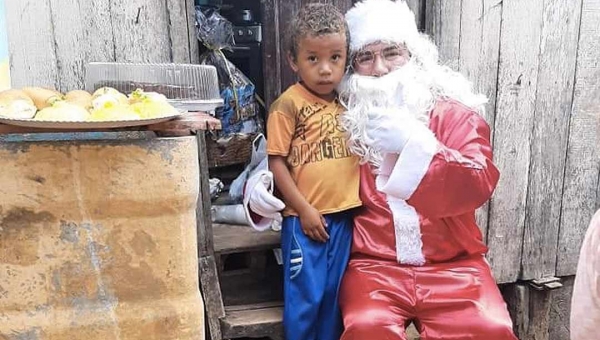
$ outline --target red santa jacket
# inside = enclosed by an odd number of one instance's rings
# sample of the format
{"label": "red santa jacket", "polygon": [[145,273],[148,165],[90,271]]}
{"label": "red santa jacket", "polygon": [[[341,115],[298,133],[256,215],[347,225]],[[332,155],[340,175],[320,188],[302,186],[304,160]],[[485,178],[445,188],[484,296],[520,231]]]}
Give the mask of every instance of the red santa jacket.
{"label": "red santa jacket", "polygon": [[352,257],[366,256],[392,260],[411,265],[421,265],[427,262],[443,262],[467,255],[484,254],[487,250],[480,231],[476,224],[474,212],[491,197],[499,178],[499,172],[492,161],[492,148],[490,144],[490,128],[482,117],[472,110],[454,101],[444,101],[437,104],[430,114],[429,129],[424,126],[422,130],[415,131],[400,154],[386,154],[377,175],[368,163],[361,167],[360,197],[363,205],[356,214]]}

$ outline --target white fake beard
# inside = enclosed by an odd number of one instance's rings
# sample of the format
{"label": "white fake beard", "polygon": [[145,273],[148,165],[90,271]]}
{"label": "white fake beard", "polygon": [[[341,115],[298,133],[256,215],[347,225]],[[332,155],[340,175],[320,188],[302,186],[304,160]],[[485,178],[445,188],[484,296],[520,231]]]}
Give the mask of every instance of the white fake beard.
{"label": "white fake beard", "polygon": [[340,119],[347,133],[350,151],[361,158],[361,163],[371,163],[376,169],[380,166],[382,159],[381,151],[376,150],[369,145],[366,130],[367,114],[376,110],[385,110],[404,107],[420,121],[427,125],[429,121],[429,113],[434,105],[435,99],[430,87],[431,81],[427,74],[421,67],[411,60],[411,61],[400,68],[381,77],[362,76],[355,73],[346,76],[339,89],[340,95],[347,109]]}

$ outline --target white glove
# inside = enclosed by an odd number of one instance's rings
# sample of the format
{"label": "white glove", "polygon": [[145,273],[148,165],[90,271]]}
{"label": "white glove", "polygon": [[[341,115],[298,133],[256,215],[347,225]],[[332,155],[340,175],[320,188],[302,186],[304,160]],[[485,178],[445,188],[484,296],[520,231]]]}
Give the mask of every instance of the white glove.
{"label": "white glove", "polygon": [[404,108],[396,109],[384,109],[375,111],[367,114],[366,132],[368,140],[367,143],[379,151],[390,153],[401,153],[401,152],[413,133],[417,128],[416,124],[421,124]]}
{"label": "white glove", "polygon": [[[278,212],[285,208],[285,204],[272,194],[273,186],[273,174],[269,171],[263,170],[255,173],[247,180],[243,203],[247,217],[252,227],[258,230],[265,230],[270,228],[271,224],[278,216]],[[250,211],[263,217],[261,221],[254,223],[250,215]]]}
{"label": "white glove", "polygon": [[271,172],[269,172],[260,175],[260,181],[263,185],[257,184],[250,194],[249,203],[249,207],[256,213],[264,217],[273,217],[286,206],[284,203],[272,194],[272,181],[273,176]]}

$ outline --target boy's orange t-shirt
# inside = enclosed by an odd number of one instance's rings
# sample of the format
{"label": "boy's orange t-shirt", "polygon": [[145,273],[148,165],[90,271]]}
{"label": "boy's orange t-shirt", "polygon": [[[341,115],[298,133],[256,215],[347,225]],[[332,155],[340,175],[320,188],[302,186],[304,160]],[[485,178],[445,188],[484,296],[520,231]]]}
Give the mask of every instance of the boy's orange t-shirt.
{"label": "boy's orange t-shirt", "polygon": [[[311,93],[302,85],[297,83],[289,88],[271,105],[267,125],[267,154],[272,155],[286,156],[289,171],[299,190],[309,203],[322,214],[334,213],[360,206],[359,191],[359,159],[351,153],[347,147],[345,134],[339,122],[339,117],[344,111],[343,106],[336,100],[328,102]],[[284,216],[298,215],[292,208],[286,207],[283,212]]]}

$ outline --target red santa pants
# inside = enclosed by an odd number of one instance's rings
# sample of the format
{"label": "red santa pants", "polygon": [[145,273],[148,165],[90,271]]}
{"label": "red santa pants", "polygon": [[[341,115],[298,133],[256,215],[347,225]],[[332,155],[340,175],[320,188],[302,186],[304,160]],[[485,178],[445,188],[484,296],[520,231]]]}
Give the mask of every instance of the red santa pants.
{"label": "red santa pants", "polygon": [[350,261],[341,286],[340,302],[345,328],[341,340],[406,340],[405,328],[412,320],[419,331],[422,340],[444,339],[465,340],[517,340],[512,330],[512,323],[504,301],[492,276],[489,265],[481,255],[475,257],[444,263],[430,264],[418,267],[400,265],[394,262],[367,258],[354,258]]}

